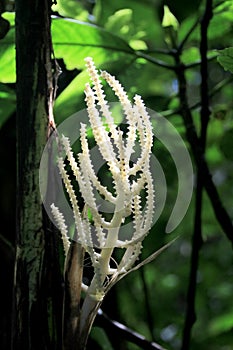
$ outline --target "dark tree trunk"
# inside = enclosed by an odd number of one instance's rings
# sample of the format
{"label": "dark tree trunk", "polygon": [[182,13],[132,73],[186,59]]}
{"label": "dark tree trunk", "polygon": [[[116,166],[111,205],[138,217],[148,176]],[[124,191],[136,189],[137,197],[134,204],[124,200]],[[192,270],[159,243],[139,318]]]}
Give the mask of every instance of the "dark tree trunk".
{"label": "dark tree trunk", "polygon": [[17,80],[17,166],[17,226],[13,313],[12,350],[20,349],[29,350],[60,349],[61,339],[62,282],[56,250],[57,242],[55,232],[43,211],[40,197],[39,184],[39,168],[41,155],[46,142],[48,128],[49,98],[52,81],[50,22],[50,15],[51,1],[45,0],[16,0],[16,58]]}

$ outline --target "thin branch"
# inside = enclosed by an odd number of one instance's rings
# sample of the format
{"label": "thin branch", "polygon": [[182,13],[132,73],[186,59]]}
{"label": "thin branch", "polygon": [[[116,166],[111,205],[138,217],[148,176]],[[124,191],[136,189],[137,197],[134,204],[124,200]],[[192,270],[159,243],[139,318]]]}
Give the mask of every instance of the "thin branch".
{"label": "thin branch", "polygon": [[184,75],[185,68],[180,59],[180,55],[175,56],[176,64],[176,73],[179,85],[180,111],[183,118],[184,123],[186,130],[186,135],[187,139],[190,144],[197,166],[203,174],[203,182],[207,193],[209,197],[216,217],[223,231],[226,235],[229,240],[233,243],[233,226],[232,221],[226,210],[223,205],[218,193],[216,187],[214,183],[200,144],[200,141],[197,134],[190,109],[188,104],[187,91],[187,84],[185,74]]}
{"label": "thin branch", "polygon": [[[198,60],[192,63],[185,65],[185,69],[189,69],[194,68],[201,65],[202,61],[201,59],[199,60]],[[215,56],[208,57],[207,60],[210,61],[211,61],[217,58],[218,55],[213,55]]]}
{"label": "thin branch", "polygon": [[199,252],[203,243],[202,238],[202,204],[203,184],[201,180],[201,175],[198,169],[197,184],[196,191],[195,214],[194,225],[194,229],[192,241],[192,250],[190,268],[189,282],[187,295],[186,308],[186,313],[183,332],[183,336],[181,350],[188,350],[190,346],[191,334],[192,328],[196,320],[195,304],[195,300],[197,284],[197,274],[199,262]]}
{"label": "thin branch", "polygon": [[163,61],[156,59],[153,57],[141,51],[135,51],[134,53],[137,57],[138,58],[143,58],[147,60],[147,61],[152,63],[163,68],[169,69],[174,71],[176,67],[173,65],[168,64]]}
{"label": "thin branch", "polygon": [[221,89],[233,81],[233,77],[231,74],[230,76],[216,84],[212,89],[209,94],[209,98],[213,97],[214,95],[220,91],[221,91]]}
{"label": "thin branch", "polygon": [[[161,60],[155,58],[151,56],[148,52],[142,51],[134,51],[134,53],[133,53],[136,57],[137,58],[143,58],[155,65],[167,69],[171,70],[176,71],[176,66],[174,65],[169,64]],[[178,50],[180,49],[174,50],[175,49],[168,51],[163,51],[159,52],[159,49],[157,53],[170,55],[175,57],[175,56],[179,55],[180,51]],[[190,69],[200,65],[201,64],[201,60],[198,60],[190,64],[184,65],[183,64],[184,69]],[[208,60],[210,61],[216,58],[217,56],[216,54],[215,56],[209,57]]]}
{"label": "thin branch", "polygon": [[171,50],[167,49],[155,48],[157,49],[149,50],[148,50],[143,51],[147,54],[155,54],[153,53],[158,54],[169,55],[169,56],[173,53],[173,49]]}
{"label": "thin branch", "polygon": [[117,337],[118,336],[126,340],[127,341],[131,342],[139,347],[143,350],[167,350],[161,346],[157,343],[148,341],[145,337],[122,324],[114,320],[111,320],[101,309],[98,311],[98,315],[96,320],[98,325],[102,327],[106,330],[108,334],[112,334],[115,333]]}
{"label": "thin branch", "polygon": [[189,38],[190,36],[196,28],[200,22],[199,17],[194,23],[193,25],[187,33],[183,39],[180,43],[177,49],[178,52],[180,53],[182,51],[185,44]]}
{"label": "thin branch", "polygon": [[[218,93],[226,86],[231,83],[232,83],[233,79],[233,77],[231,74],[230,76],[223,80],[219,82],[209,91],[208,98],[210,99],[216,95]],[[198,101],[198,102],[190,106],[190,110],[193,110],[199,107],[201,107],[201,101]],[[180,108],[179,110],[177,109],[174,113],[166,114],[167,117],[167,115],[169,116],[173,114],[179,113],[180,112]]]}
{"label": "thin branch", "polygon": [[[195,306],[197,273],[199,264],[199,253],[203,243],[202,234],[202,218],[203,196],[203,190],[204,186],[202,169],[198,166],[197,177],[195,213],[195,217],[194,230],[192,242],[191,265],[187,298],[187,306],[183,334],[182,345],[181,350],[187,350],[190,346],[192,328],[196,320],[196,315]],[[208,89],[208,65],[207,61],[208,39],[208,28],[212,15],[212,0],[207,0],[206,5],[205,12],[201,22],[201,40],[200,44],[201,66],[200,68],[202,80],[200,88],[201,92],[201,110],[200,114],[201,122],[200,146],[202,150],[203,155],[205,154],[207,130],[210,115]]]}
{"label": "thin branch", "polygon": [[200,50],[201,62],[200,71],[202,79],[201,84],[201,133],[200,137],[201,145],[203,149],[203,154],[206,145],[207,127],[208,127],[209,119],[211,113],[209,107],[208,84],[208,60],[207,56],[208,48],[208,27],[213,15],[212,8],[212,0],[206,0],[206,7],[204,15],[201,21],[201,35]]}
{"label": "thin branch", "polygon": [[[215,94],[219,93],[222,89],[223,88],[233,81],[233,77],[231,74],[230,76],[216,84],[210,91],[208,95],[209,99],[215,96]],[[179,108],[171,110],[168,110],[162,111],[159,113],[165,117],[170,117],[174,115],[179,114],[183,111],[182,110],[179,106]],[[194,104],[188,107],[190,111],[197,109],[195,108],[201,107],[201,101],[199,101]]]}

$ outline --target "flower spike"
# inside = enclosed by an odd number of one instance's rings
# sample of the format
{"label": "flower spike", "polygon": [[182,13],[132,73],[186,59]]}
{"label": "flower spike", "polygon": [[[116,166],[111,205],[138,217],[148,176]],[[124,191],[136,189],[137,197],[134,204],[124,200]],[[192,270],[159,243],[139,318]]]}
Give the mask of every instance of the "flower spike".
{"label": "flower spike", "polygon": [[[150,169],[150,160],[153,138],[152,127],[150,117],[140,96],[136,95],[133,102],[130,101],[123,87],[115,77],[104,71],[99,73],[92,58],[88,57],[85,60],[91,83],[87,83],[85,87],[85,98],[90,125],[97,147],[102,158],[107,165],[112,184],[111,190],[104,185],[102,180],[95,171],[94,162],[89,148],[86,124],[80,123],[80,133],[81,151],[76,157],[72,150],[69,138],[62,135],[61,144],[66,156],[66,161],[59,156],[58,161],[59,171],[69,198],[73,213],[77,240],[89,256],[94,270],[94,275],[89,283],[82,283],[82,287],[88,298],[100,303],[108,289],[132,269],[140,254],[142,247],[142,241],[150,229],[153,221],[154,199],[153,179]],[[126,120],[127,126],[124,131],[115,123],[110,106],[106,100],[102,80],[106,81],[117,97]],[[70,242],[64,216],[53,203],[51,209],[58,226],[61,232],[65,251],[67,253]],[[112,266],[113,254],[115,248],[125,249],[123,257]],[[101,207],[98,203],[99,197],[110,208],[111,213],[101,212]],[[84,301],[82,313],[85,314],[88,302]],[[84,208],[79,207],[84,202]],[[82,197],[81,203],[77,200]]]}

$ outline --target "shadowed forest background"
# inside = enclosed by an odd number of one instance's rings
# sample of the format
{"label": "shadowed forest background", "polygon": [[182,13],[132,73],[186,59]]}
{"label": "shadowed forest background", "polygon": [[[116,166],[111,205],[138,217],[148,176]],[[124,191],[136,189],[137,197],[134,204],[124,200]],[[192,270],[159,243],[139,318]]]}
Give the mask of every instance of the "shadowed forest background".
{"label": "shadowed forest background", "polygon": [[[155,140],[153,151],[164,171],[168,189],[166,204],[162,214],[145,240],[142,256],[146,257],[175,237],[180,237],[153,262],[119,282],[108,295],[102,308],[108,317],[119,322],[144,336],[150,343],[154,341],[169,350],[231,350],[233,342],[233,267],[232,263],[233,223],[233,69],[233,2],[226,0],[189,1],[181,0],[105,1],[101,0],[91,1],[60,0],[52,6],[51,35],[53,49],[51,63],[54,81],[58,77],[58,86],[54,108],[55,122],[59,124],[74,113],[85,108],[83,88],[88,80],[84,65],[84,57],[92,56],[98,68],[106,70],[117,77],[124,87],[130,98],[137,93],[142,96],[146,106],[167,118],[176,128],[184,140],[192,158],[195,183],[192,201],[184,218],[174,232],[166,235],[165,228],[175,202],[178,186],[176,168],[165,146]],[[12,336],[14,291],[13,280],[16,257],[16,242],[20,242],[15,232],[15,214],[18,203],[16,180],[17,147],[21,141],[18,135],[27,134],[27,122],[23,125],[16,121],[16,76],[15,51],[15,1],[0,1],[0,155],[1,159],[0,178],[1,197],[0,204],[1,215],[0,238],[0,279],[1,287],[0,314],[0,349],[10,349]],[[131,341],[105,320],[96,318],[87,349],[125,350],[143,349],[132,336]],[[47,309],[48,319],[45,327],[48,334],[47,346],[39,349],[59,349],[59,310],[53,324],[51,315],[54,305],[60,305],[51,301],[51,310]],[[59,240],[55,240],[57,259],[62,262],[63,256]],[[41,311],[38,306],[34,311],[32,323],[36,325]],[[47,267],[45,274],[49,275],[55,265],[52,261]],[[106,89],[108,101],[114,101],[114,95]],[[50,242],[46,247],[46,253],[55,249]],[[51,299],[55,296],[53,286],[49,286]],[[57,77],[56,63],[60,66],[62,73]],[[62,289],[62,277],[59,269],[60,285],[58,295]],[[19,0],[21,11],[18,15],[19,21],[22,11],[23,1]],[[26,282],[17,280],[18,288]],[[29,12],[25,0],[25,15]],[[26,71],[19,74],[27,76]],[[45,261],[50,261],[47,255]]]}

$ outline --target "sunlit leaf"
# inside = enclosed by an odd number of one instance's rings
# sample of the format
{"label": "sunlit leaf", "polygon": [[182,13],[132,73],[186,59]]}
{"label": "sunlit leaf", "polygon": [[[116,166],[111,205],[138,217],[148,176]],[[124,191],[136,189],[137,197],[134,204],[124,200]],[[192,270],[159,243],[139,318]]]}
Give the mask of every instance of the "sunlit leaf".
{"label": "sunlit leaf", "polygon": [[16,76],[15,55],[15,31],[13,26],[12,26],[14,22],[14,14],[12,13],[4,13],[4,18],[8,20],[10,22],[11,26],[11,27],[7,34],[0,42],[0,82],[5,83],[12,83],[16,81]]}
{"label": "sunlit leaf", "polygon": [[233,72],[233,47],[231,47],[221,50],[217,51],[219,52],[219,56],[217,58],[218,62],[222,65],[224,69],[230,71],[232,74]]}
{"label": "sunlit leaf", "polygon": [[164,14],[162,22],[162,26],[165,27],[174,27],[172,28],[176,31],[178,28],[179,24],[176,18],[170,10],[168,6],[164,6]]}
{"label": "sunlit leaf", "polygon": [[84,89],[85,85],[89,80],[87,72],[84,71],[78,75],[58,97],[56,101],[54,111],[55,119],[58,124],[65,120],[68,117],[75,113],[85,108],[84,95]]}
{"label": "sunlit leaf", "polygon": [[57,58],[63,58],[68,69],[80,68],[84,68],[84,58],[88,56],[92,56],[97,64],[95,65],[100,65],[104,61],[117,61],[121,55],[132,55],[134,52],[124,40],[116,36],[97,26],[75,20],[64,19],[58,18],[54,18],[52,24],[52,33],[54,50]]}
{"label": "sunlit leaf", "polygon": [[4,12],[3,14],[2,12],[2,17],[6,19],[10,24],[11,27],[13,27],[15,23],[15,13],[13,12]]}
{"label": "sunlit leaf", "polygon": [[111,32],[116,34],[124,38],[125,39],[131,38],[134,34],[135,24],[133,20],[133,13],[132,9],[126,8],[128,9],[124,9],[116,11],[113,15],[109,16],[109,17],[105,25],[105,28]]}
{"label": "sunlit leaf", "polygon": [[[137,1],[131,0],[126,2],[122,0],[108,2],[107,6],[105,0],[98,0],[94,9],[94,14],[96,18],[96,22],[101,26],[118,35],[124,37],[125,40],[143,40],[150,49],[164,45],[163,33],[159,17],[160,5],[156,6],[154,1]],[[148,23],[152,24],[148,28]]]}
{"label": "sunlit leaf", "polygon": [[164,0],[164,4],[167,5],[178,20],[180,22],[184,20],[186,18],[194,13],[197,13],[201,0],[193,0],[188,2],[185,0],[173,1],[175,0]]}
{"label": "sunlit leaf", "polygon": [[80,2],[77,2],[77,0],[57,0],[55,5],[53,5],[53,10],[58,12],[61,16],[65,17],[69,17],[77,19],[84,21],[88,20],[88,12]]}

